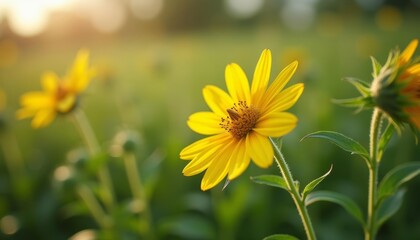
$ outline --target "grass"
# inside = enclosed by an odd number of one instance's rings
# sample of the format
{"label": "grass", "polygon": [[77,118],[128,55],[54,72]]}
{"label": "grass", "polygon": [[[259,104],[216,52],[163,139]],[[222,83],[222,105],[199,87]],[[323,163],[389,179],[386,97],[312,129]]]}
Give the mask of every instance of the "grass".
{"label": "grass", "polygon": [[[344,153],[333,146],[309,140],[299,143],[299,139],[308,133],[320,130],[340,131],[367,144],[369,113],[353,114],[352,109],[344,109],[331,103],[331,99],[351,97],[356,94],[350,85],[340,80],[344,77],[351,76],[370,81],[370,55],[374,55],[383,63],[388,50],[398,45],[402,48],[413,38],[417,37],[417,19],[408,18],[406,23],[393,33],[377,29],[369,19],[364,22],[341,21],[332,29],[321,24],[308,32],[295,33],[276,27],[260,27],[201,31],[150,37],[128,36],[105,36],[100,39],[87,39],[83,45],[44,39],[42,43],[20,45],[19,58],[15,64],[0,70],[0,85],[7,95],[7,108],[4,113],[28,170],[27,178],[22,184],[21,195],[16,195],[8,183],[8,174],[2,160],[0,164],[0,177],[4,180],[0,187],[0,216],[12,214],[20,220],[20,230],[11,239],[33,235],[39,238],[63,239],[87,227],[95,227],[94,223],[82,214],[84,208],[74,203],[75,197],[55,187],[53,177],[56,168],[66,163],[66,155],[70,150],[83,146],[82,141],[69,121],[63,117],[57,118],[51,126],[38,130],[31,129],[28,120],[18,121],[14,119],[14,111],[19,107],[18,98],[24,92],[40,89],[39,78],[44,71],[51,70],[63,75],[79,47],[90,48],[92,63],[106,68],[109,74],[106,81],[95,81],[82,101],[83,107],[103,148],[108,148],[113,137],[119,130],[129,128],[139,132],[143,141],[137,153],[150,188],[152,212],[161,238],[182,239],[211,239],[225,237],[258,239],[270,234],[287,232],[299,236],[303,233],[297,215],[285,193],[252,184],[248,176],[264,173],[277,173],[275,167],[263,171],[253,166],[222,193],[219,188],[202,194],[199,189],[200,176],[183,177],[181,173],[186,163],[178,159],[180,149],[200,137],[187,128],[185,121],[191,113],[207,109],[201,95],[201,90],[205,85],[212,84],[224,88],[224,67],[234,61],[243,67],[249,77],[252,73],[259,55],[263,48],[270,48],[273,53],[272,79],[287,64],[297,58],[301,64],[292,82],[305,82],[305,92],[292,111],[300,118],[298,128],[285,138],[283,146],[286,157],[297,178],[306,183],[325,172],[334,163],[333,173],[318,187],[347,193],[361,204],[365,202],[365,172],[360,172],[362,160]],[[322,239],[360,239],[362,230],[335,206],[321,204],[309,209],[314,215],[314,225]],[[400,214],[385,227],[383,239],[418,235],[417,228],[407,226],[408,220],[419,222],[415,215],[406,209],[415,208],[419,194],[411,192]],[[418,160],[419,150],[410,134],[405,134],[394,141],[383,166],[384,170],[401,161]],[[116,180],[115,186],[125,186],[118,190],[122,201],[129,196],[120,161],[111,157],[112,174]],[[29,196],[30,201],[14,201]],[[229,230],[222,226],[233,226]]]}

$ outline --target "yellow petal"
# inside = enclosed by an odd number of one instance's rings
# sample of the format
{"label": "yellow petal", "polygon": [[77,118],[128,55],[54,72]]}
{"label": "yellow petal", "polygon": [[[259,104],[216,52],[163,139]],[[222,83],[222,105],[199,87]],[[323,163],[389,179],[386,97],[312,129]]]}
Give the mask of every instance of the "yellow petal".
{"label": "yellow petal", "polygon": [[219,183],[227,174],[228,168],[228,161],[232,154],[234,150],[235,145],[235,141],[233,139],[231,142],[226,144],[219,150],[217,156],[216,154],[211,163],[208,167],[203,177],[201,184],[201,190],[205,191],[213,187]]}
{"label": "yellow petal", "polygon": [[50,107],[52,108],[54,104],[54,97],[44,92],[28,92],[21,96],[20,101],[21,105],[25,106],[23,107],[28,107],[36,109],[41,108]]}
{"label": "yellow petal", "polygon": [[51,72],[46,72],[42,77],[42,83],[43,89],[51,94],[56,94],[56,93],[58,89],[58,83],[59,79],[55,73]]}
{"label": "yellow petal", "polygon": [[180,153],[180,158],[185,160],[189,160],[192,159],[205,149],[213,147],[225,142],[226,140],[231,138],[230,134],[226,132],[227,133],[212,136],[204,138],[193,143],[184,148]]}
{"label": "yellow petal", "polygon": [[193,114],[189,117],[189,118],[187,122],[188,126],[194,131],[200,134],[207,135],[211,135],[221,133],[225,131],[220,125],[221,119],[219,116],[212,112],[198,112]]}
{"label": "yellow petal", "polygon": [[45,109],[37,112],[32,121],[32,127],[35,128],[39,128],[47,126],[55,117],[55,111],[53,111],[49,109]]}
{"label": "yellow petal", "polygon": [[265,93],[263,101],[262,106],[267,106],[273,99],[284,87],[289,81],[294,74],[296,70],[298,65],[298,61],[293,62],[287,66],[281,71]]}
{"label": "yellow petal", "polygon": [[64,99],[62,99],[58,102],[56,108],[57,106],[57,111],[61,113],[67,113],[75,107],[76,101],[76,96],[72,94],[71,95],[67,95]]}
{"label": "yellow petal", "polygon": [[258,166],[262,168],[266,168],[270,166],[272,163],[274,154],[272,146],[268,138],[259,134],[260,133],[258,133],[254,131],[247,135],[246,140],[246,147],[249,152],[249,154],[254,163]]}
{"label": "yellow petal", "polygon": [[34,116],[36,114],[37,110],[32,109],[28,108],[23,108],[16,111],[16,117],[18,120],[22,120],[22,119]]}
{"label": "yellow petal", "polygon": [[231,96],[234,102],[236,103],[240,101],[245,101],[250,104],[250,90],[248,80],[245,74],[240,66],[234,63],[232,63],[227,65],[225,72],[225,77],[226,83],[229,93]]}
{"label": "yellow petal", "polygon": [[211,110],[215,113],[221,117],[225,117],[228,115],[227,114],[226,110],[231,108],[233,105],[233,101],[232,99],[226,92],[215,86],[206,86],[203,90],[203,95],[206,102]]}
{"label": "yellow petal", "polygon": [[89,68],[88,63],[89,65],[89,51],[85,49],[81,49],[77,54],[76,58],[72,67],[70,71],[66,77],[65,78],[65,82],[66,80],[68,86],[73,92],[78,93],[84,91],[89,83],[92,74],[90,69]]}
{"label": "yellow petal", "polygon": [[263,108],[263,113],[269,113],[273,112],[284,111],[292,107],[297,101],[301,95],[304,89],[304,84],[302,83],[297,83],[299,84],[295,84],[284,90],[275,96],[270,103],[269,102],[267,106],[262,106]]}
{"label": "yellow petal", "polygon": [[246,169],[249,165],[250,161],[250,156],[247,154],[246,143],[245,139],[240,139],[236,144],[234,152],[229,160],[228,177],[229,180],[232,180],[242,174]]}
{"label": "yellow petal", "polygon": [[210,164],[215,160],[215,157],[218,153],[219,149],[223,147],[223,143],[213,147],[209,147],[203,151],[198,154],[198,155],[185,166],[182,172],[185,176],[190,176],[198,174],[202,172],[206,169],[207,169]]}
{"label": "yellow petal", "polygon": [[261,99],[264,94],[267,87],[269,81],[272,61],[271,55],[271,51],[269,49],[265,49],[262,53],[257,64],[254,74],[251,88],[252,102],[254,105],[258,105]]}
{"label": "yellow petal", "polygon": [[290,113],[284,112],[273,112],[268,114],[263,118],[259,119],[256,126],[253,130],[264,136],[271,137],[280,137],[285,135],[291,131],[295,128],[298,120],[296,116]]}
{"label": "yellow petal", "polygon": [[417,39],[413,39],[405,49],[400,56],[399,60],[399,64],[402,65],[407,63],[412,57],[418,45],[418,41]]}

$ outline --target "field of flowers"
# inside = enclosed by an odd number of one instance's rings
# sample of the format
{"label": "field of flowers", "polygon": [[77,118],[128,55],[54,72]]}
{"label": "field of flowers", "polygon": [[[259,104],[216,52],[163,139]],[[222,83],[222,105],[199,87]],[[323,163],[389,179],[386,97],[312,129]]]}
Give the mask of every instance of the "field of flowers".
{"label": "field of flowers", "polygon": [[[239,23],[225,27],[209,27],[191,31],[155,32],[149,35],[132,30],[118,34],[93,34],[65,40],[62,34],[32,38],[0,37],[0,239],[260,239],[275,234],[289,234],[270,239],[304,239],[310,235],[304,228],[299,214],[289,193],[291,186],[258,176],[282,176],[276,162],[272,160],[273,152],[269,140],[259,139],[264,151],[246,149],[247,144],[238,145],[244,155],[251,154],[251,162],[241,170],[225,167],[226,155],[213,153],[224,148],[203,148],[208,161],[221,161],[221,166],[211,168],[217,176],[209,176],[207,184],[201,182],[210,163],[204,162],[183,170],[198,153],[183,152],[183,148],[206,137],[194,132],[219,133],[220,129],[205,129],[206,118],[191,120],[191,115],[197,112],[218,110],[207,99],[224,95],[210,92],[208,85],[216,86],[231,94],[238,86],[225,86],[225,68],[231,63],[238,63],[252,85],[255,67],[264,49],[270,49],[270,65],[270,85],[274,83],[277,75],[296,59],[298,64],[285,88],[302,83],[302,92],[287,95],[295,100],[284,110],[297,118],[283,115],[279,123],[293,122],[287,130],[260,130],[279,145],[294,179],[299,182],[301,192],[314,178],[319,180],[310,191],[330,191],[346,196],[361,209],[362,218],[358,219],[352,205],[339,200],[320,201],[306,206],[318,239],[375,239],[366,237],[374,225],[368,218],[369,165],[370,131],[372,106],[363,105],[363,109],[343,107],[334,100],[354,98],[361,95],[346,78],[359,79],[370,84],[375,75],[370,56],[384,66],[391,50],[399,48],[401,54],[411,41],[420,37],[418,29],[420,21],[418,14],[403,15],[403,22],[396,28],[379,26],[370,16],[354,18],[325,15],[311,28],[304,31],[292,31],[273,24]],[[413,118],[399,117],[400,111],[381,106],[394,122],[394,130],[385,130],[389,118],[385,118],[378,128],[386,132],[377,134],[385,152],[378,151],[381,164],[376,176],[380,181],[391,169],[411,163],[391,184],[396,188],[386,207],[375,207],[384,222],[377,230],[377,239],[416,239],[420,234],[420,217],[417,210],[420,194],[416,190],[420,184],[420,170],[419,125],[419,109],[407,113]],[[420,51],[415,49],[412,55],[413,75],[417,82],[417,100],[406,104],[419,105],[419,68],[415,63]],[[359,143],[367,152],[357,151],[357,144],[323,132],[301,139],[306,135],[320,131],[339,132]],[[225,113],[234,121],[238,114],[253,113],[243,108]],[[268,163],[255,161],[267,152],[271,153]],[[230,64],[232,75],[240,75],[240,71]],[[249,99],[257,101],[253,85]],[[228,134],[239,141],[244,136]],[[396,67],[399,75],[405,69]],[[271,121],[263,127],[271,128]]]}

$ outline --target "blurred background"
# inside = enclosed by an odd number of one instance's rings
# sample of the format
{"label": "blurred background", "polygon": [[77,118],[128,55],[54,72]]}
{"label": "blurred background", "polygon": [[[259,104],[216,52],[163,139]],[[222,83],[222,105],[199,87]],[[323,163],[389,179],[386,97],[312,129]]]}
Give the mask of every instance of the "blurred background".
{"label": "blurred background", "polygon": [[[60,116],[48,127],[36,130],[31,128],[29,120],[16,121],[15,112],[20,107],[19,98],[24,92],[41,90],[40,79],[44,72],[50,70],[63,77],[80,48],[90,49],[91,63],[100,71],[82,100],[82,106],[104,151],[109,154],[107,160],[118,200],[123,209],[131,195],[121,159],[113,153],[116,136],[127,130],[135,133],[137,140],[136,156],[149,200],[154,230],[158,239],[259,239],[275,233],[286,233],[305,238],[295,206],[287,192],[253,183],[248,177],[263,174],[278,174],[277,168],[259,169],[253,165],[222,192],[221,185],[208,192],[200,192],[201,175],[184,177],[181,170],[188,163],[179,159],[179,152],[185,146],[202,137],[188,129],[186,121],[190,114],[207,109],[200,90],[210,83],[224,89],[224,67],[231,62],[237,62],[250,77],[263,48],[270,48],[273,54],[272,79],[290,62],[298,59],[299,67],[290,84],[304,81],[305,90],[299,102],[290,110],[300,118],[297,128],[283,139],[283,151],[296,179],[305,184],[326,172],[333,163],[334,170],[317,189],[337,191],[349,196],[366,210],[367,170],[362,159],[344,152],[331,144],[312,139],[299,142],[306,134],[321,130],[339,131],[357,140],[367,147],[370,111],[359,112],[332,104],[331,99],[355,97],[358,93],[342,78],[354,77],[371,82],[371,56],[375,56],[381,63],[385,62],[389,50],[397,46],[402,50],[412,39],[420,37],[420,0],[414,0],[212,0],[0,0],[0,135],[0,239],[92,239],[98,227],[72,189],[69,165],[83,161],[83,142],[69,119]],[[341,207],[327,203],[318,203],[308,207],[320,239],[362,239],[362,228]],[[405,184],[408,190],[401,210],[381,229],[378,239],[420,239],[420,219],[418,212],[420,178]],[[394,136],[383,162],[380,173],[381,177],[395,165],[420,159],[420,149],[413,134],[407,129],[399,136]],[[125,214],[120,215],[124,239],[137,239],[123,221]],[[19,178],[13,175],[7,162],[15,164],[20,172]]]}

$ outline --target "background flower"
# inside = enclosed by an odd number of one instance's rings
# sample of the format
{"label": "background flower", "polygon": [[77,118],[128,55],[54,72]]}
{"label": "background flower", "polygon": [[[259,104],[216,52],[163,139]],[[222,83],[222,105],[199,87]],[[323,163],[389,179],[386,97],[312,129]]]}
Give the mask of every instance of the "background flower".
{"label": "background flower", "polygon": [[46,126],[54,119],[57,114],[65,114],[70,112],[76,107],[78,99],[81,94],[87,87],[93,75],[93,70],[89,68],[88,64],[89,54],[87,50],[80,50],[77,55],[74,64],[67,74],[61,80],[56,74],[52,72],[45,73],[42,77],[41,81],[43,89],[41,92],[29,92],[22,95],[20,102],[21,102],[22,108],[17,111],[17,118],[20,119],[31,117],[33,117],[32,123],[32,127],[37,128]]}

